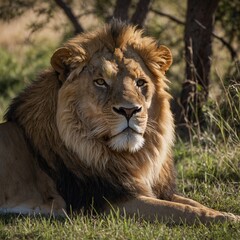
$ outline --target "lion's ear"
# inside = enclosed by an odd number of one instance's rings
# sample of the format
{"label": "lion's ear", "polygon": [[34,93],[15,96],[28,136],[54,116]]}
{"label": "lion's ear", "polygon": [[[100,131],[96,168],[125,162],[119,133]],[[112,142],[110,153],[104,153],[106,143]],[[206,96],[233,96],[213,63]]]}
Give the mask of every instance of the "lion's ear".
{"label": "lion's ear", "polygon": [[55,71],[59,74],[59,78],[61,81],[65,81],[69,73],[70,68],[69,63],[69,59],[71,58],[72,54],[70,50],[66,47],[62,47],[56,50],[51,58],[51,64]]}
{"label": "lion's ear", "polygon": [[170,50],[170,49],[163,45],[160,45],[158,48],[159,53],[160,57],[161,60],[158,63],[160,67],[161,71],[165,72],[164,73],[168,70],[172,63],[172,54]]}

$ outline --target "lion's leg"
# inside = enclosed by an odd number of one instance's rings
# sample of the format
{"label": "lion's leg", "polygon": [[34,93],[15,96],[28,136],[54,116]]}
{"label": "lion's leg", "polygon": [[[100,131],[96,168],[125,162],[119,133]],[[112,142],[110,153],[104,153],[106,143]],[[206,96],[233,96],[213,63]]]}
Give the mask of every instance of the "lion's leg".
{"label": "lion's leg", "polygon": [[225,214],[217,211],[205,208],[195,207],[191,206],[187,204],[173,202],[162,200],[141,196],[141,197],[124,202],[113,206],[114,208],[117,207],[120,211],[122,213],[132,216],[138,214],[145,219],[152,221],[156,220],[173,223],[180,224],[182,223],[193,224],[199,220],[203,223],[207,223],[216,221],[223,221],[227,220],[240,221],[240,217],[229,214]]}
{"label": "lion's leg", "polygon": [[40,204],[36,205],[35,200],[34,203],[31,203],[32,200],[28,200],[30,201],[20,203],[17,205],[11,205],[1,206],[0,209],[0,214],[8,214],[10,213],[24,215],[30,215],[28,216],[39,214],[49,216],[65,216],[64,211],[65,213],[64,209],[54,209],[53,203],[51,207],[51,205],[44,204]]}
{"label": "lion's leg", "polygon": [[211,208],[207,208],[209,207],[203,205],[200,203],[189,198],[186,198],[182,196],[175,194],[174,193],[172,200],[173,202],[185,204],[195,207],[210,209]]}

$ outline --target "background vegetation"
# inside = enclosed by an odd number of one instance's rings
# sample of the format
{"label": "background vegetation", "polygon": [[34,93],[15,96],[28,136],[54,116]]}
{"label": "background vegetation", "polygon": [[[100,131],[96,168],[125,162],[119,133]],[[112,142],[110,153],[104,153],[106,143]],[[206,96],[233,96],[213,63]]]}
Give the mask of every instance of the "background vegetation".
{"label": "background vegetation", "polygon": [[[173,53],[174,63],[167,75],[170,81],[170,90],[174,98],[172,104],[173,112],[176,116],[177,130],[176,146],[174,152],[178,175],[178,184],[179,192],[219,210],[233,212],[240,215],[240,67],[239,63],[240,45],[240,1],[214,0],[216,6],[212,11],[212,27],[210,32],[205,25],[196,24],[195,18],[187,22],[190,4],[199,13],[200,9],[208,7],[207,0],[199,1],[189,0],[179,1],[157,0],[153,1],[143,0],[90,0],[86,1],[76,0],[42,0],[0,0],[0,121],[10,101],[19,91],[36,77],[37,73],[49,65],[49,60],[53,51],[67,39],[77,33],[93,29],[110,20],[113,16],[130,21],[144,27],[146,33],[158,39],[160,43],[169,47]],[[159,223],[152,224],[137,220],[120,218],[117,213],[112,216],[95,218],[80,216],[70,217],[65,219],[25,218],[13,216],[0,216],[0,239],[30,239],[35,238],[46,239],[184,239],[239,239],[240,233],[240,224],[217,224],[209,226],[170,226]],[[189,61],[186,53],[191,48],[192,54],[197,53],[193,45],[189,48],[187,44],[186,33],[187,26],[190,30],[195,27],[197,34],[205,34],[208,30],[209,43],[212,50],[206,55],[210,65],[210,72],[203,71],[207,77],[199,77],[205,66],[197,67],[198,62]],[[183,90],[186,83],[193,84],[190,91],[183,102]],[[188,62],[194,75],[190,79],[187,75]],[[192,39],[199,41],[196,46],[200,44],[202,38],[192,35]],[[199,52],[196,58],[201,60]]]}

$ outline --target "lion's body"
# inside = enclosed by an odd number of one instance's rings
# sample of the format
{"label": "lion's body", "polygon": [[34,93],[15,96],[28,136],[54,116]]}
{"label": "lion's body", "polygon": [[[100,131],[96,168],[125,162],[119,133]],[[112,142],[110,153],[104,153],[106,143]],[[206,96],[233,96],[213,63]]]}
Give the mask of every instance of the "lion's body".
{"label": "lion's body", "polygon": [[38,166],[27,146],[21,130],[13,123],[5,123],[0,125],[0,181],[1,185],[0,198],[0,212],[7,213],[7,212],[18,213],[50,213],[52,209],[52,201],[54,198],[54,204],[56,213],[60,214],[63,208],[65,208],[65,204],[63,200],[57,192],[54,183],[51,178],[46,175]]}
{"label": "lion's body", "polygon": [[192,222],[198,217],[204,222],[216,219],[226,219],[222,213],[209,209],[193,201],[175,195],[175,177],[171,149],[174,141],[173,118],[170,110],[169,95],[166,91],[166,83],[165,72],[171,64],[171,53],[166,47],[158,46],[152,38],[142,37],[141,31],[118,22],[114,22],[101,31],[79,35],[54,53],[51,62],[53,68],[44,72],[12,102],[5,117],[8,122],[0,125],[0,186],[3,190],[0,194],[0,211],[29,213],[36,212],[61,214],[61,209],[77,211],[87,211],[93,208],[98,211],[109,212],[109,205],[123,208],[131,214],[138,211],[151,220],[157,215],[161,219],[172,217],[176,223],[183,219]]}

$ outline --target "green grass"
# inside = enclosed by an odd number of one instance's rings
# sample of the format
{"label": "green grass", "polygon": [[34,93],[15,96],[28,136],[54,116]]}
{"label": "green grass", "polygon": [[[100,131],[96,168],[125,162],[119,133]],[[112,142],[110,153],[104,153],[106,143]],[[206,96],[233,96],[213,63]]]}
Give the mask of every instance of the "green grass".
{"label": "green grass", "polygon": [[158,239],[208,239],[239,239],[240,233],[240,224],[223,223],[221,224],[214,224],[207,227],[203,225],[189,226],[169,226],[158,222],[152,223],[144,221],[139,221],[132,218],[124,218],[117,216],[110,215],[106,217],[100,216],[93,218],[82,216],[75,217],[70,220],[66,219],[58,220],[49,219],[41,217],[32,218],[28,217],[24,218],[20,217],[10,217],[0,218],[0,238],[3,239],[110,239]]}

